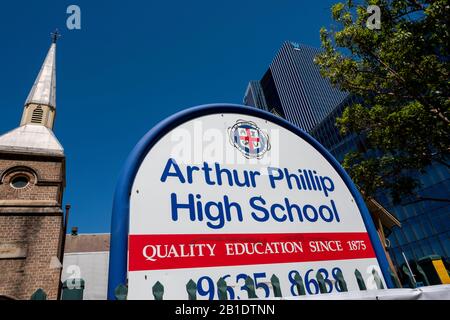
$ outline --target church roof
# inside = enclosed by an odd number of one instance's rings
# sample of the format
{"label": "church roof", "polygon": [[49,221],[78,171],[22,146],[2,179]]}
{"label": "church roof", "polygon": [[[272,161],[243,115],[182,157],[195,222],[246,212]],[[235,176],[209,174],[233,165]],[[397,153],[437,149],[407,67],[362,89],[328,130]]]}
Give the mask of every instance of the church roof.
{"label": "church roof", "polygon": [[63,148],[54,134],[50,129],[42,125],[26,124],[6,133],[0,137],[0,151],[35,153],[39,153],[49,155],[64,155],[64,150]]}
{"label": "church roof", "polygon": [[55,61],[56,51],[56,43],[54,42],[50,47],[44,62],[29,94],[26,100],[25,105],[32,103],[52,106],[52,107],[56,108],[56,65]]}

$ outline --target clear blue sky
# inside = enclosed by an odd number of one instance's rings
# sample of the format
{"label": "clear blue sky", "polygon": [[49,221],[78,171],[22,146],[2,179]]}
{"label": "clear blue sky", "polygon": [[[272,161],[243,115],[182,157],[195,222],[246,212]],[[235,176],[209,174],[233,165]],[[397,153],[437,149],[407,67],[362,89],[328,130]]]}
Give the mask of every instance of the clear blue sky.
{"label": "clear blue sky", "polygon": [[[248,81],[261,78],[283,41],[290,40],[320,47],[319,27],[331,25],[330,5],[338,1],[274,0],[240,0],[214,1],[210,0],[172,1],[15,1],[2,2],[0,13],[1,65],[0,88],[0,135],[19,125],[23,104],[42,63],[50,43],[49,33],[58,27],[63,36],[58,43],[57,56],[57,117],[54,131],[65,149],[67,160],[67,186],[63,203],[72,205],[69,227],[78,226],[81,233],[109,232],[111,210],[116,180],[125,159],[138,140],[159,121],[182,109],[201,104],[222,102],[241,103]],[[71,4],[79,5],[82,13],[81,30],[67,30],[66,25],[66,7]]]}

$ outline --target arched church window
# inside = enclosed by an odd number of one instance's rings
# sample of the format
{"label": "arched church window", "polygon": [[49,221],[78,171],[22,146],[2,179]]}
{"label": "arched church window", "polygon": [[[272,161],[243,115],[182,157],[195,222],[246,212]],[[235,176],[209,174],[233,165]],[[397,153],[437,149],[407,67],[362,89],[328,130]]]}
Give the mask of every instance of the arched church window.
{"label": "arched church window", "polygon": [[41,106],[37,106],[33,111],[31,119],[31,123],[42,123],[43,115],[43,110]]}

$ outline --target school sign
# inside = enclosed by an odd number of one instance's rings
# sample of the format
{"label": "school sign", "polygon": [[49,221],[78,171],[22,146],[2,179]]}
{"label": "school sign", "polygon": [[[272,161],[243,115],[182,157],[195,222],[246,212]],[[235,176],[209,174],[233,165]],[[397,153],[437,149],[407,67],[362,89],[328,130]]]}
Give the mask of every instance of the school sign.
{"label": "school sign", "polygon": [[[250,278],[258,298],[282,297],[359,290],[362,280],[368,289],[376,288],[376,281],[384,287],[392,287],[387,261],[365,204],[349,177],[333,157],[310,136],[282,119],[264,111],[237,105],[207,105],[188,109],[165,120],[143,137],[130,155],[118,184],[114,200],[108,297],[114,300],[114,289],[120,284],[128,283],[128,299],[155,299],[151,289],[158,282],[164,286],[164,299],[187,299],[186,284],[192,279],[198,299],[219,299],[218,280],[225,280],[228,299],[249,299],[246,282]],[[362,274],[358,280],[355,276],[355,270]],[[301,280],[304,291],[298,286]]]}

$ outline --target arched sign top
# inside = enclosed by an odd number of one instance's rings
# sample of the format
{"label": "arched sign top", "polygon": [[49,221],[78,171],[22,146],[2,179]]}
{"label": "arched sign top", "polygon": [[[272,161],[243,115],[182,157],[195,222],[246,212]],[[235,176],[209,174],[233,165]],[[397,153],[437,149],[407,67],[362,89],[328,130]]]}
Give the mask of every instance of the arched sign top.
{"label": "arched sign top", "polygon": [[[329,152],[308,134],[281,118],[259,109],[234,104],[210,104],[184,110],[164,120],[148,132],[137,144],[127,159],[116,188],[113,207],[108,289],[108,299],[114,299],[114,288],[129,281],[130,298],[148,299],[139,293],[153,284],[142,279],[164,277],[168,269],[175,278],[178,270],[189,269],[204,294],[206,284],[216,283],[219,277],[227,276],[231,279],[234,275],[226,270],[234,267],[241,274],[254,272],[255,280],[267,271],[278,275],[283,288],[288,286],[296,265],[302,277],[311,271],[329,273],[342,272],[347,261],[366,269],[369,262],[377,266],[386,285],[392,287],[387,260],[369,213],[360,194],[347,174]],[[218,150],[232,150],[233,159],[239,158],[240,163],[227,166],[226,162],[214,161],[215,157],[226,158],[229,153],[218,155],[216,150],[196,156],[195,146],[201,144],[194,136],[199,129],[208,141],[223,141]],[[182,141],[188,139],[195,150],[183,150]],[[261,297],[270,297],[270,290],[262,284]],[[345,219],[346,212],[358,212],[354,219]],[[218,298],[212,292],[218,288],[209,288],[207,298]],[[173,285],[166,283],[166,292],[177,290]],[[197,269],[210,270],[211,274],[197,273]],[[302,158],[302,168],[295,166],[298,158]],[[296,293],[286,288],[284,294],[291,295]],[[206,243],[197,243],[200,234]],[[245,244],[241,241],[242,235],[248,240]],[[328,241],[317,241],[317,235]],[[217,147],[218,142],[204,148]],[[179,275],[179,282],[187,280]],[[238,190],[238,184],[246,191]],[[186,292],[183,284],[180,290]],[[271,156],[269,163],[263,164]]]}

